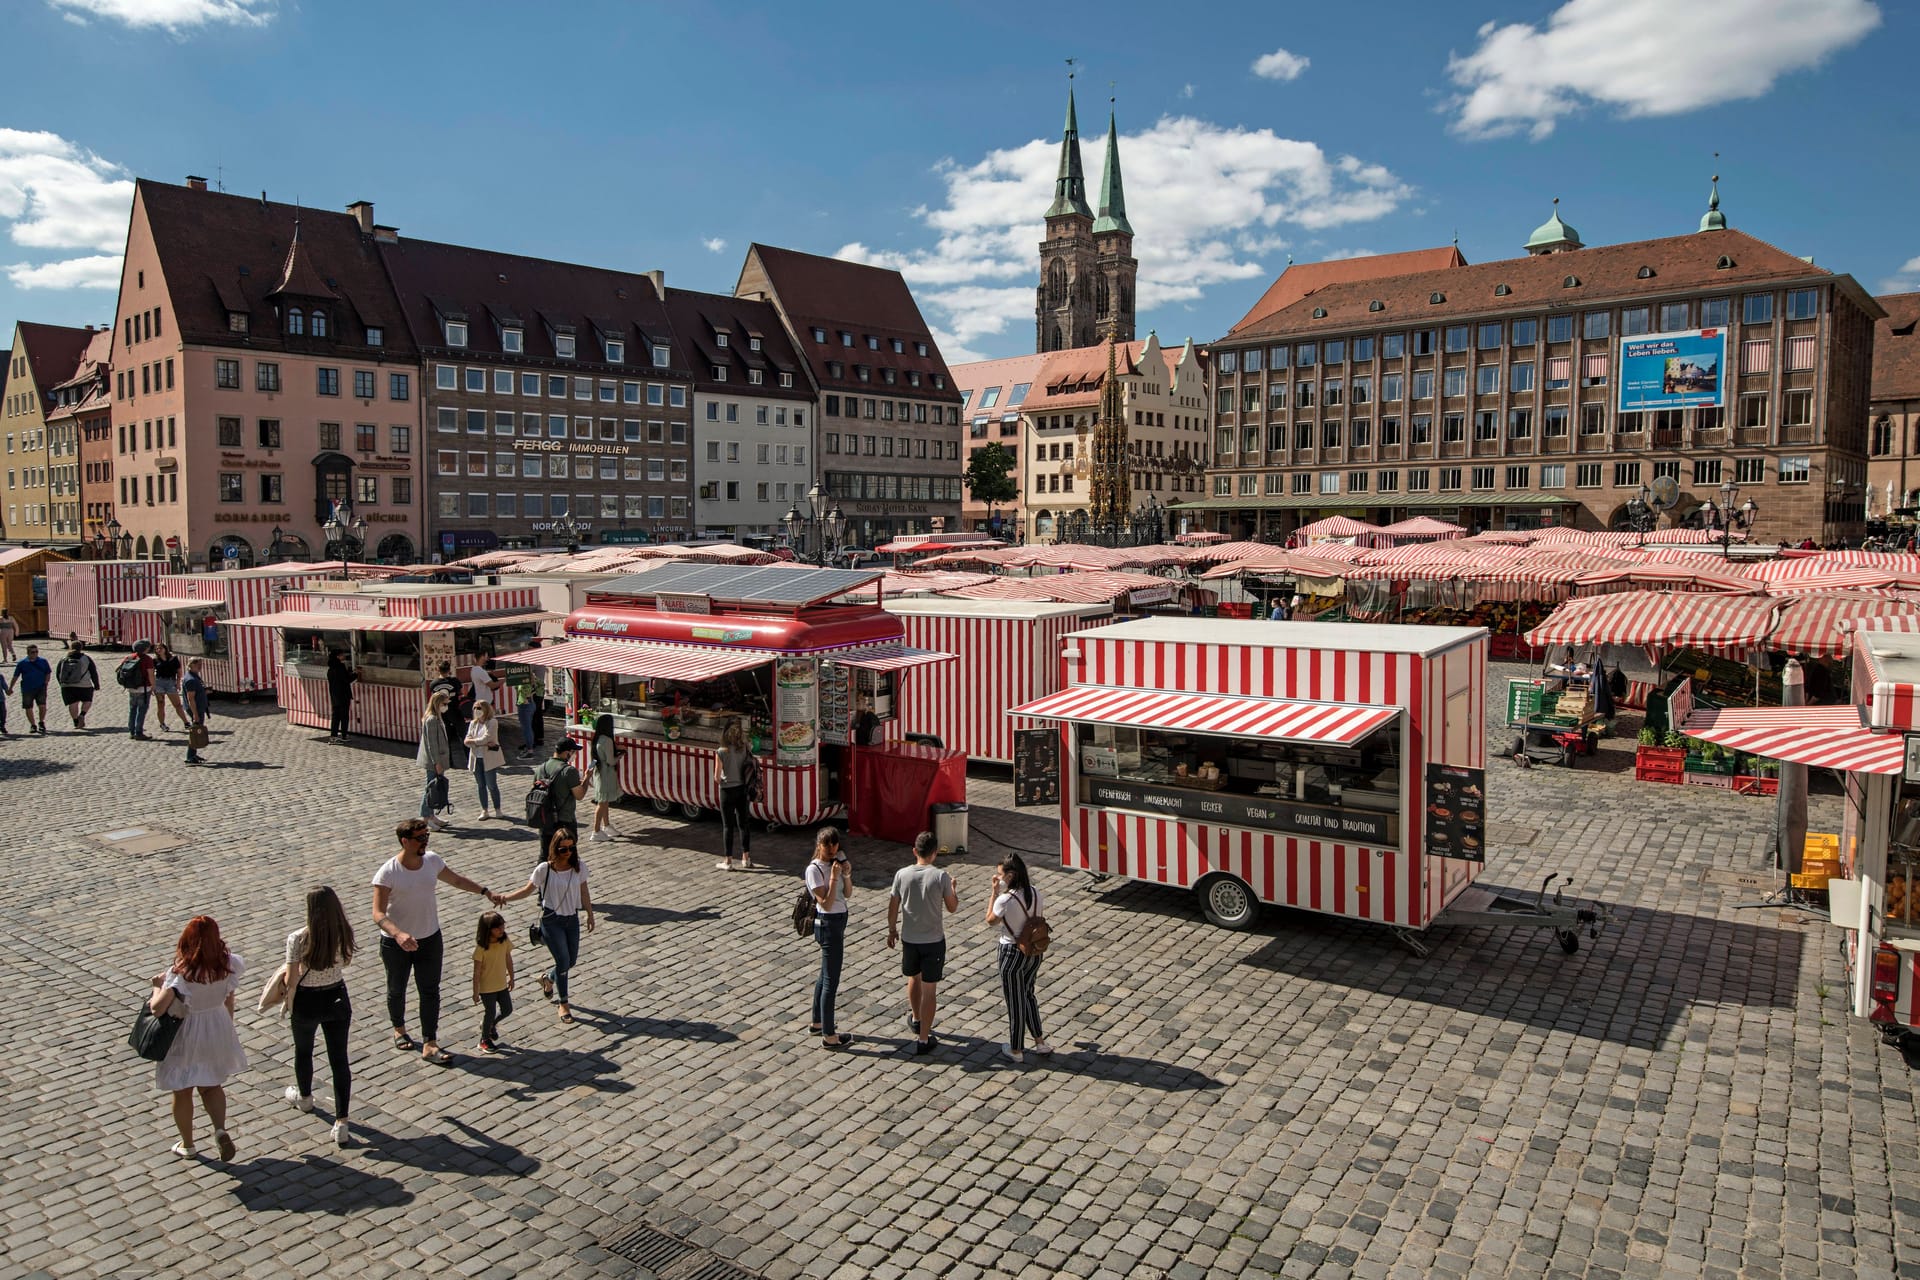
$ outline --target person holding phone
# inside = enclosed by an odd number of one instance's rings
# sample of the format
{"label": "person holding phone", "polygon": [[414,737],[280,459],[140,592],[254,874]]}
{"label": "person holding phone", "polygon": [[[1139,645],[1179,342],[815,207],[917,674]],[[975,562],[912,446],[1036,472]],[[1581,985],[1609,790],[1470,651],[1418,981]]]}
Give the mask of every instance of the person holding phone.
{"label": "person holding phone", "polygon": [[848,913],[847,902],[851,887],[851,864],[840,848],[840,833],[829,825],[818,830],[813,856],[805,871],[806,886],[815,899],[814,933],[821,952],[821,963],[814,987],[811,1030],[822,1037],[822,1048],[840,1049],[852,1044],[852,1035],[837,1034],[835,1022],[835,1003],[842,970]]}

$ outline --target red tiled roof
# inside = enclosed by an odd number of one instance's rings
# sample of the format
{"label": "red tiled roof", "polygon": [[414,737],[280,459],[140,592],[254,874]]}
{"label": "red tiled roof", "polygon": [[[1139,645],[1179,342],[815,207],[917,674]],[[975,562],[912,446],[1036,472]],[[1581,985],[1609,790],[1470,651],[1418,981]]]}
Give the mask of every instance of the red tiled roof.
{"label": "red tiled roof", "polygon": [[18,325],[19,338],[29,360],[34,388],[44,397],[73,376],[83,355],[94,339],[97,331],[22,321]]}
{"label": "red tiled roof", "polygon": [[1442,247],[1318,262],[1290,264],[1274,281],[1246,315],[1228,331],[1231,335],[1329,285],[1465,266],[1467,262],[1455,246]]}
{"label": "red tiled roof", "polygon": [[[668,289],[667,308],[675,334],[692,365],[695,384],[703,391],[810,401],[815,393],[805,361],[798,355],[772,303],[688,290]],[[715,381],[712,370],[717,364],[729,367],[728,381]],[[764,382],[752,386],[745,370],[760,368]],[[792,373],[792,388],[780,388],[778,374]],[[729,345],[718,346],[717,336],[724,329]],[[759,338],[761,350],[756,352],[750,348],[752,338]]]}
{"label": "red tiled roof", "polygon": [[110,365],[114,336],[112,328],[108,326],[94,331],[91,340],[87,345],[70,376],[53,389],[58,390],[70,385],[90,380],[104,378],[106,368]]}
{"label": "red tiled roof", "polygon": [[[1028,398],[1028,407],[1037,411],[1054,410],[1097,404],[1105,378],[1107,354],[1105,344],[1052,352],[1040,377],[1041,386]],[[1146,340],[1115,344],[1115,369],[1122,376],[1141,372],[1140,360],[1146,348]],[[1159,349],[1170,382],[1177,369],[1184,346]]]}
{"label": "red tiled roof", "polygon": [[[1851,278],[1814,265],[1740,231],[1729,229],[1504,260],[1375,280],[1332,285],[1294,303],[1233,335],[1234,340],[1337,331],[1361,326],[1400,325],[1514,311],[1575,308],[1642,296],[1691,293],[1791,281],[1837,280],[1870,313],[1876,306]],[[1734,264],[1724,270],[1717,265],[1724,256]],[[1563,285],[1568,276],[1580,281],[1574,288]],[[1384,305],[1379,313],[1369,309],[1376,300]],[[1511,291],[1504,295],[1494,292],[1502,284]]]}
{"label": "red tiled roof", "polygon": [[1920,398],[1920,292],[1880,296],[1876,300],[1889,315],[1876,323],[1871,386],[1871,401]]}
{"label": "red tiled roof", "polygon": [[1033,353],[1012,357],[954,365],[951,370],[953,385],[963,393],[981,391],[986,388],[997,386],[1004,390],[999,402],[991,409],[980,409],[978,394],[968,399],[967,412],[996,414],[1024,409],[1026,403],[1011,407],[1007,402],[1012,386],[1025,383],[1030,385],[1029,400],[1044,383],[1043,370],[1050,357],[1050,353]]}
{"label": "red tiled roof", "polygon": [[[957,403],[959,395],[946,364],[902,275],[896,270],[752,243],[742,280],[756,261],[795,331],[801,354],[808,361],[818,385],[828,390],[850,389],[875,398],[912,398]],[[901,373],[897,383],[884,383],[882,371],[891,368]],[[827,332],[826,343],[814,342],[810,332],[815,326]],[[844,346],[837,335],[844,330],[853,336],[854,346]],[[856,371],[862,365],[871,371],[870,381],[860,381]],[[913,388],[906,374],[920,373],[922,385]],[[902,340],[904,352],[892,352],[891,339]],[[880,339],[880,350],[869,349],[867,337]],[[915,343],[925,344],[928,355],[917,354]],[[840,363],[842,373],[835,378],[830,365]],[[935,375],[947,384],[943,388],[932,385]]]}
{"label": "red tiled roof", "polygon": [[[256,348],[282,346],[310,353],[336,352],[369,358],[406,359],[413,351],[397,302],[371,238],[361,234],[357,220],[350,215],[140,179],[136,184],[135,210],[143,210],[168,287],[179,338],[188,342]],[[339,299],[329,338],[295,337],[287,344],[269,297],[286,275],[295,221],[300,223],[301,249],[316,282]],[[248,333],[230,331],[228,308],[244,308],[249,316]],[[385,330],[382,348],[364,346],[369,325]]]}

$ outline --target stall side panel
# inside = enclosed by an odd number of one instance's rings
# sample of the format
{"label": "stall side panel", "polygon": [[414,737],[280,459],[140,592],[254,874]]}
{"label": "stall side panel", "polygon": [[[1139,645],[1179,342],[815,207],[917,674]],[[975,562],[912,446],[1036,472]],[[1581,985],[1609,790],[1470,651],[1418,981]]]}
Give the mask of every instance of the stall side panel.
{"label": "stall side panel", "polygon": [[1039,695],[1030,692],[1035,656],[1023,632],[1029,624],[1010,619],[901,614],[906,644],[956,654],[956,661],[917,668],[900,682],[902,702],[901,731],[938,735],[946,747],[964,752],[974,758],[1010,764],[1012,757],[1012,727],[1003,709]]}
{"label": "stall side panel", "polygon": [[535,587],[497,588],[491,587],[472,591],[452,592],[442,596],[392,597],[388,604],[388,617],[441,618],[469,614],[517,610],[534,611],[540,609],[539,590]]}
{"label": "stall side panel", "polygon": [[130,648],[140,640],[146,640],[157,646],[165,640],[164,620],[166,615],[142,611],[126,610],[113,610],[110,615],[112,628],[118,645]]}
{"label": "stall side panel", "polygon": [[[238,691],[273,690],[278,686],[281,664],[277,643],[277,632],[267,627],[223,628],[239,684]],[[280,583],[272,579],[242,579],[233,582],[228,612],[228,617],[247,617],[274,612],[273,588]]]}
{"label": "stall side panel", "polygon": [[[349,722],[349,732],[391,741],[417,742],[424,706],[424,689],[411,686],[382,685],[363,681],[355,684]],[[284,673],[279,686],[279,699],[291,725],[325,729],[331,725],[331,703],[326,680],[295,676]]]}
{"label": "stall side panel", "polygon": [[[623,792],[639,798],[717,811],[720,804],[719,787],[714,775],[715,753],[707,748],[631,739],[622,741],[618,767]],[[808,825],[828,815],[820,803],[817,768],[762,765],[763,798],[750,807],[760,819],[794,827]]]}
{"label": "stall side panel", "polygon": [[[1446,651],[1428,661],[1430,706],[1422,754],[1408,753],[1408,761],[1420,761],[1417,773],[1409,780],[1417,793],[1424,790],[1424,764],[1429,762],[1483,769],[1485,758],[1483,692],[1486,686],[1487,642],[1481,639]],[[1482,863],[1446,858],[1425,858],[1426,917],[1429,923],[1477,878]],[[1425,806],[1416,806],[1423,815]]]}

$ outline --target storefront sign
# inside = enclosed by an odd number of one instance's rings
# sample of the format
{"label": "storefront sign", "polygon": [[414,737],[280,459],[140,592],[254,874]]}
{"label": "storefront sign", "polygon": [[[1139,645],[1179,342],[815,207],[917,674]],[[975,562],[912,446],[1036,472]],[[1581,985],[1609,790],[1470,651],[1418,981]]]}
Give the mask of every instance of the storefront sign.
{"label": "storefront sign", "polygon": [[1485,862],[1484,830],[1485,792],[1484,770],[1428,762],[1426,769],[1426,785],[1423,794],[1426,807],[1426,851],[1429,855],[1479,862]]}
{"label": "storefront sign", "polygon": [[712,611],[711,598],[703,594],[680,594],[660,593],[655,596],[656,607],[659,611],[686,614],[710,615]]}
{"label": "storefront sign", "polygon": [[1129,592],[1129,602],[1134,605],[1142,605],[1170,601],[1173,595],[1172,586],[1144,588]]}
{"label": "storefront sign", "polygon": [[[533,522],[530,527],[537,532],[553,531],[559,527],[556,522],[548,521],[546,522]],[[592,522],[587,520],[576,520],[574,527],[582,531],[590,531],[592,527]]]}
{"label": "storefront sign", "polygon": [[818,760],[818,662],[810,658],[784,658],[775,663],[775,696],[777,759],[781,765],[813,765]]}
{"label": "storefront sign", "polygon": [[1283,798],[1207,792],[1126,781],[1086,779],[1087,804],[1180,819],[1216,823],[1294,834],[1323,840],[1361,843],[1390,848],[1396,845],[1393,814],[1301,804]]}
{"label": "storefront sign", "polygon": [[326,596],[315,595],[309,598],[309,607],[312,612],[345,614],[359,616],[383,616],[382,600],[372,597]]}
{"label": "storefront sign", "polygon": [[599,443],[533,439],[514,439],[512,447],[519,450],[548,453],[623,455],[631,453],[631,446],[623,443]]}
{"label": "storefront sign", "polygon": [[1014,790],[1016,807],[1057,805],[1060,794],[1060,729],[1052,726],[1014,731]]}
{"label": "storefront sign", "polygon": [[746,628],[695,627],[690,629],[691,638],[697,640],[728,644],[745,642],[754,639],[754,631]]}

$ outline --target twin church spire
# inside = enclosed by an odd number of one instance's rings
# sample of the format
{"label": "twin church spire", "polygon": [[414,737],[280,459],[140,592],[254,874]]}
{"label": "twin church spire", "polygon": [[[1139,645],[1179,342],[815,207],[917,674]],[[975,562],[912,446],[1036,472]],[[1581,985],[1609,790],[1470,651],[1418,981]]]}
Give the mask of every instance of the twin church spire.
{"label": "twin church spire", "polygon": [[1036,294],[1036,352],[1091,346],[1110,337],[1131,342],[1135,332],[1134,297],[1138,263],[1132,256],[1133,229],[1127,217],[1115,117],[1111,104],[1096,215],[1087,198],[1074,93],[1071,84],[1053,200],[1046,212],[1046,238],[1040,243],[1041,275]]}

